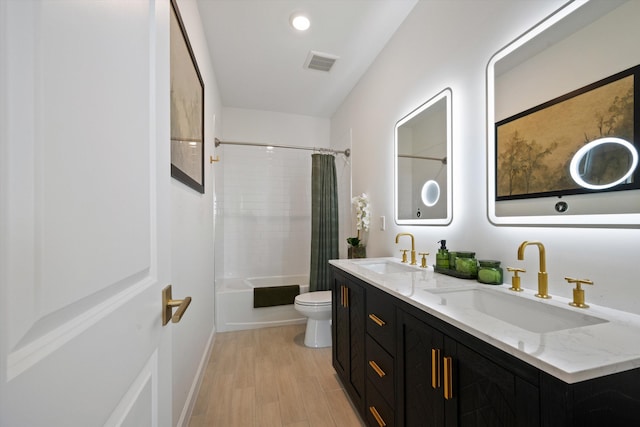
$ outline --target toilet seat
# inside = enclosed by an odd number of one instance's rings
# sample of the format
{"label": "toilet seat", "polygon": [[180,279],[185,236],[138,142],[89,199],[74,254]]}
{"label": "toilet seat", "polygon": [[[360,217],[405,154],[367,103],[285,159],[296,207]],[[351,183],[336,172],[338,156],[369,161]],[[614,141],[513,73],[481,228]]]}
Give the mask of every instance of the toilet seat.
{"label": "toilet seat", "polygon": [[309,292],[303,293],[295,297],[295,304],[303,306],[331,306],[331,291],[317,291],[315,292]]}

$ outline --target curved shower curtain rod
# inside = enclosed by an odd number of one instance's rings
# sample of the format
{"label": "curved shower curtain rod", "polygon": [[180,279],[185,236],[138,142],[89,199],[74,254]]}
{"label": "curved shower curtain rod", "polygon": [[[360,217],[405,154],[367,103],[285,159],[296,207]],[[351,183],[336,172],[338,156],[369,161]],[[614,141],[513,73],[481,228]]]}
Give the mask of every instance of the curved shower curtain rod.
{"label": "curved shower curtain rod", "polygon": [[231,145],[253,146],[266,147],[281,148],[292,149],[307,150],[316,151],[327,152],[335,154],[343,154],[347,157],[351,156],[350,155],[350,149],[346,149],[342,151],[333,149],[325,148],[294,146],[286,145],[268,144],[247,142],[227,141],[222,141],[216,138],[215,141],[215,146],[217,147],[222,144]]}

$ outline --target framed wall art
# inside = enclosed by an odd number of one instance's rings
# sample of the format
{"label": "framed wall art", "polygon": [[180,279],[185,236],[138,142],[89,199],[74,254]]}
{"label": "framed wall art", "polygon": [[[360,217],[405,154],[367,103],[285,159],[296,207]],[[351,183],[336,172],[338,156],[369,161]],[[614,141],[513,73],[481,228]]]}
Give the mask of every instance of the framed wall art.
{"label": "framed wall art", "polygon": [[204,84],[180,14],[175,0],[171,0],[170,34],[170,73],[171,87],[170,92],[171,114],[171,176],[181,182],[200,193],[204,193]]}
{"label": "framed wall art", "polygon": [[506,200],[588,193],[596,191],[616,191],[640,188],[640,176],[636,167],[640,116],[638,106],[640,66],[636,66],[591,84],[495,123],[496,148],[495,153],[495,192],[497,201]]}

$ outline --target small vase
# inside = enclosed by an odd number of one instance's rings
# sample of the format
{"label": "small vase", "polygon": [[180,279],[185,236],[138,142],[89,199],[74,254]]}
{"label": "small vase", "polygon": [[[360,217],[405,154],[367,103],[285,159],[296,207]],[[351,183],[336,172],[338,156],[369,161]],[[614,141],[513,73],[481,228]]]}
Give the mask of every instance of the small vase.
{"label": "small vase", "polygon": [[359,246],[355,247],[353,246],[349,246],[348,249],[348,259],[362,258],[366,258],[366,247],[364,246]]}

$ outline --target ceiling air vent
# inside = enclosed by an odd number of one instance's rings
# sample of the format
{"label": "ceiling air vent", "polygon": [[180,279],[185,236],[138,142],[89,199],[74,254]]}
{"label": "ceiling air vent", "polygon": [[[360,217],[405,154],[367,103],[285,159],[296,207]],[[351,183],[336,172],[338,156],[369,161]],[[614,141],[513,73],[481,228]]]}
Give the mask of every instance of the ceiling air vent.
{"label": "ceiling air vent", "polygon": [[336,61],[340,57],[324,53],[314,51],[310,51],[310,52],[305,62],[304,67],[305,68],[327,72],[329,72]]}

